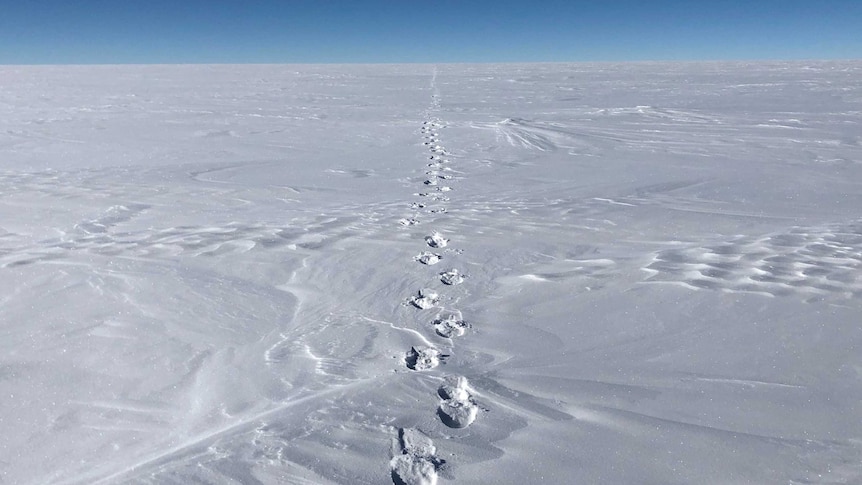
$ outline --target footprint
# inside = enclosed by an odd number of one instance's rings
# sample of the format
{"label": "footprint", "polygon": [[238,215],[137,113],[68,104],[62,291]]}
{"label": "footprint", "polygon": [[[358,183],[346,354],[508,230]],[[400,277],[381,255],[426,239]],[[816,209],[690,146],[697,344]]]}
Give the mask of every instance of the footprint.
{"label": "footprint", "polygon": [[450,270],[440,273],[441,280],[444,284],[449,285],[457,285],[461,284],[464,280],[464,278],[457,269],[450,269]]}
{"label": "footprint", "polygon": [[410,428],[400,428],[398,434],[398,451],[390,462],[390,467],[392,480],[395,485],[435,485],[437,481],[437,470],[446,462],[436,457],[436,449],[432,440],[417,430]]}
{"label": "footprint", "polygon": [[425,237],[425,240],[428,245],[433,248],[442,248],[448,245],[449,240],[445,238],[438,232],[435,232],[430,235]]}
{"label": "footprint", "polygon": [[451,180],[455,177],[449,174],[441,174],[440,171],[452,171],[448,167],[436,166],[432,169],[428,170],[424,173],[431,178],[437,179],[441,180]]}
{"label": "footprint", "polygon": [[428,252],[426,251],[415,257],[414,256],[414,260],[426,265],[433,265],[439,262],[443,257],[439,254]]}
{"label": "footprint", "polygon": [[416,296],[411,297],[411,303],[419,309],[426,309],[435,306],[439,299],[439,294],[435,291],[427,288],[419,290]]}
{"label": "footprint", "polygon": [[465,428],[474,422],[478,414],[478,406],[470,400],[458,401],[460,400],[446,400],[438,407],[438,414],[442,422],[447,426],[451,428]]}
{"label": "footprint", "polygon": [[435,485],[437,482],[437,468],[433,462],[423,457],[411,454],[401,454],[393,458],[390,463],[392,480],[395,485]]}
{"label": "footprint", "polygon": [[[438,188],[437,186],[437,191],[442,192],[448,192],[452,190],[452,188],[448,186],[439,186]],[[433,184],[436,185],[436,184],[437,183]]]}
{"label": "footprint", "polygon": [[468,385],[468,382],[466,378],[462,376],[447,376],[443,385],[437,391],[442,400],[452,400],[450,399],[465,400],[470,399],[470,395],[467,389]]}
{"label": "footprint", "polygon": [[412,370],[419,371],[429,370],[438,366],[441,360],[448,356],[442,355],[438,350],[432,347],[423,347],[413,347],[406,353],[405,360],[407,367]]}
{"label": "footprint", "polygon": [[437,179],[428,179],[423,182],[425,184],[423,185],[433,186],[437,186],[438,184],[438,183]]}
{"label": "footprint", "polygon": [[411,203],[410,208],[413,209],[420,209],[425,207],[425,204],[419,203],[413,202],[415,203]]}
{"label": "footprint", "polygon": [[432,323],[437,334],[445,338],[450,338],[463,336],[469,326],[462,318],[461,312],[457,310],[447,310],[440,313]]}
{"label": "footprint", "polygon": [[414,218],[403,218],[398,221],[400,225],[405,226],[410,226],[414,225],[419,224],[418,220]]}
{"label": "footprint", "polygon": [[438,415],[443,423],[450,428],[465,428],[474,422],[478,414],[478,407],[473,400],[471,395],[468,390],[468,383],[466,378],[462,376],[448,376],[444,384],[439,388],[438,393],[443,400],[438,409]]}

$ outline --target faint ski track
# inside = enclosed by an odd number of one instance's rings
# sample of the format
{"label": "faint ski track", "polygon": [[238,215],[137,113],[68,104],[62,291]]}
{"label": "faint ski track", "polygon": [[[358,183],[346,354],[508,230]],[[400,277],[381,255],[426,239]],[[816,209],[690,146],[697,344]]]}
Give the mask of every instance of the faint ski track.
{"label": "faint ski track", "polygon": [[182,444],[173,447],[162,453],[154,454],[126,467],[122,470],[94,480],[95,473],[55,482],[58,485],[80,483],[90,483],[94,484],[107,483],[122,478],[127,475],[142,473],[151,468],[156,468],[169,461],[175,456],[202,446],[207,446],[216,439],[235,432],[251,430],[260,421],[278,414],[293,407],[343,391],[370,384],[388,377],[398,376],[398,374],[385,374],[380,376],[357,380],[348,384],[334,386],[330,388],[291,400],[274,408],[217,429],[213,431],[194,437]]}
{"label": "faint ski track", "polygon": [[692,377],[682,379],[683,381],[696,382],[702,382],[734,385],[751,388],[760,386],[769,387],[795,389],[806,389],[805,386],[775,382],[770,382],[757,380],[728,378],[708,377]]}
{"label": "faint ski track", "polygon": [[376,319],[368,318],[370,317],[360,316],[361,319],[375,323],[380,323],[385,324],[396,330],[403,331],[417,336],[426,346],[433,347],[434,345],[431,341],[426,338],[423,334],[416,330],[405,327],[398,326],[391,322]]}

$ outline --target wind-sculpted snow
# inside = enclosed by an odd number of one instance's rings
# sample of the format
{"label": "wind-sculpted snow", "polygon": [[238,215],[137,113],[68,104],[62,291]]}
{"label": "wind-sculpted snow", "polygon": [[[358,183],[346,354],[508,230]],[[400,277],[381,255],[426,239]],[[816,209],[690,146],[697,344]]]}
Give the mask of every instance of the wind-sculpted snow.
{"label": "wind-sculpted snow", "polygon": [[817,300],[830,297],[855,298],[862,296],[862,224],[857,223],[821,228],[792,228],[785,232],[757,238],[737,237],[730,241],[705,247],[673,249],[660,252],[655,257],[655,261],[645,268],[654,274],[647,281],[658,282],[678,282],[693,288],[722,290],[733,292],[752,292],[772,296],[797,295],[807,300]]}
{"label": "wind-sculpted snow", "polygon": [[0,366],[0,482],[19,484],[220,483],[408,484],[465,483],[855,483],[862,481],[862,399],[859,318],[862,313],[862,134],[862,63],[848,62],[342,66],[0,66]]}

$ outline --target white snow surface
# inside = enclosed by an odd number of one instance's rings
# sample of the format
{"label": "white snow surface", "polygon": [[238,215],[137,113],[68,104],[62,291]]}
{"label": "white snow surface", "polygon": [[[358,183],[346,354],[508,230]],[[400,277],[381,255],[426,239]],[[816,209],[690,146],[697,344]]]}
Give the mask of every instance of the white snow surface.
{"label": "white snow surface", "polygon": [[[862,61],[813,62],[322,66],[0,66],[0,430],[0,484],[251,483],[379,484],[384,483],[861,483],[862,469]],[[457,274],[470,274],[459,286],[444,285],[437,268],[415,262],[431,229],[451,240],[439,253]],[[404,356],[414,346],[448,357],[422,373],[407,369]],[[437,390],[451,381],[469,383],[469,393],[450,403]],[[435,294],[435,311],[417,309],[407,298],[419,290]],[[445,198],[430,181],[428,171],[447,174]],[[467,411],[454,427],[442,421],[459,406]]]}

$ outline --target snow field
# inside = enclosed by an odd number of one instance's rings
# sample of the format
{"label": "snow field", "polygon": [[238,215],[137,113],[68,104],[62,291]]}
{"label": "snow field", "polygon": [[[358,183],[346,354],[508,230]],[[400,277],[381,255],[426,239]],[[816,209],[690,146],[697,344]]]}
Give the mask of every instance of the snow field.
{"label": "snow field", "polygon": [[0,67],[0,209],[0,481],[11,483],[852,483],[859,482],[862,434],[859,345],[862,179],[862,64],[849,62],[431,66],[164,66]]}

